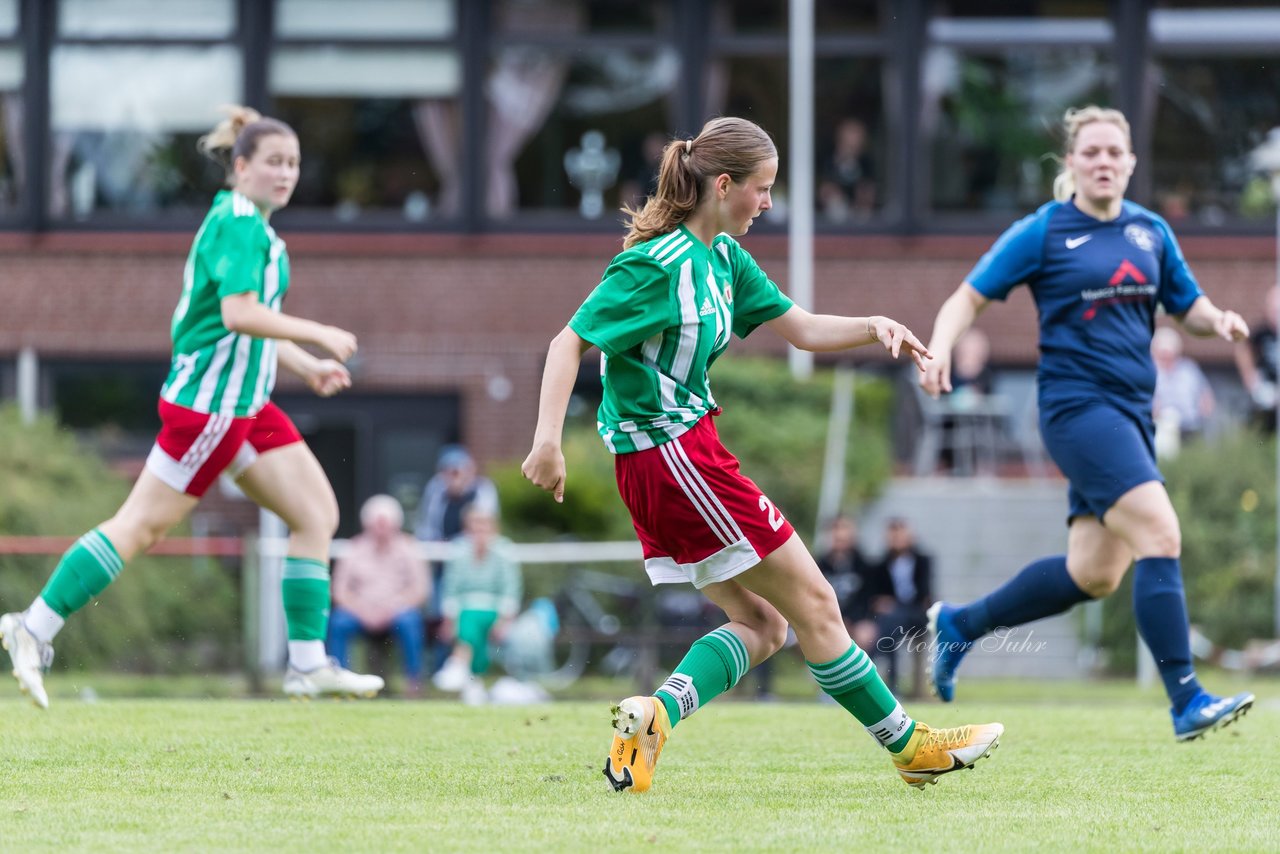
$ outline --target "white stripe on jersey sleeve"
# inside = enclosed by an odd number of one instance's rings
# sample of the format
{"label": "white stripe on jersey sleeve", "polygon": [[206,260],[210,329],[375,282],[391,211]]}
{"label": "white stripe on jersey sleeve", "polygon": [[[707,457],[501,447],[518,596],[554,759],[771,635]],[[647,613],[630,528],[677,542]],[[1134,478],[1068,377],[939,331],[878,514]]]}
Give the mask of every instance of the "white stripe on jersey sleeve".
{"label": "white stripe on jersey sleeve", "polygon": [[683,238],[676,244],[667,252],[663,254],[667,255],[664,260],[660,255],[659,259],[664,267],[679,259],[682,256],[692,247],[692,241],[687,238]]}
{"label": "white stripe on jersey sleeve", "polygon": [[682,233],[678,230],[676,230],[656,241],[653,246],[649,249],[648,254],[651,256],[655,256],[665,248],[673,241],[682,237]]}

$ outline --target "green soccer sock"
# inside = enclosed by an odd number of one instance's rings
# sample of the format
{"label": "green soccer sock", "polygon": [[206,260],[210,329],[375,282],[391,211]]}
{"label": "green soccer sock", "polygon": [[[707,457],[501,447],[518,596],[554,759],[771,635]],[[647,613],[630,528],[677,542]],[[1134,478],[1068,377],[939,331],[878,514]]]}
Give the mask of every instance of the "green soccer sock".
{"label": "green soccer sock", "polygon": [[114,546],[96,527],[81,537],[74,545],[65,552],[41,593],[41,597],[50,608],[64,619],[81,608],[105,589],[120,574],[124,564]]}
{"label": "green soccer sock", "polygon": [[286,557],[283,571],[282,596],[287,625],[287,637],[291,641],[325,640],[330,608],[330,576],[328,563],[313,559]]}
{"label": "green soccer sock", "polygon": [[751,666],[744,642],[726,626],[722,626],[696,641],[668,679],[654,693],[664,704],[673,727],[681,720],[694,712],[702,705],[737,684]]}
{"label": "green soccer sock", "polygon": [[835,660],[821,664],[807,662],[810,671],[821,688],[854,716],[881,745],[896,753],[906,746],[915,729],[915,721],[907,715],[880,677],[874,664],[861,648],[851,643],[850,648]]}

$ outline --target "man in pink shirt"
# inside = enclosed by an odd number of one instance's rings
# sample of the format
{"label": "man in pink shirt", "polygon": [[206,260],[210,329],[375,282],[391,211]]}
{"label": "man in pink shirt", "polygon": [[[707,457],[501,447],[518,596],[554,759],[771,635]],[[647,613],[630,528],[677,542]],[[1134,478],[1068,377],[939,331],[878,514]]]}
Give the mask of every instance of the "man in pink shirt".
{"label": "man in pink shirt", "polygon": [[335,563],[332,575],[332,609],[329,622],[328,651],[340,662],[348,661],[350,640],[357,635],[393,635],[400,646],[406,678],[405,695],[420,696],[423,661],[424,629],[422,609],[430,593],[431,584],[426,562],[419,556],[417,539],[402,530],[404,515],[399,502],[387,495],[375,495],[366,501],[361,510],[362,533],[352,538],[349,552]]}

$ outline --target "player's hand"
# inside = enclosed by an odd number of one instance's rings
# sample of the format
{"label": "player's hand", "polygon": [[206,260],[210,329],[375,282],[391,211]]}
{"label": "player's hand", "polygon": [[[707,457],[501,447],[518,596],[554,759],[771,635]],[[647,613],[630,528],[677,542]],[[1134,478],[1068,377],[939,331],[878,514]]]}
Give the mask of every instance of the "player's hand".
{"label": "player's hand", "polygon": [[934,354],[920,376],[919,381],[921,388],[935,400],[943,393],[950,393],[952,389],[950,376],[951,368],[951,360],[950,355]]}
{"label": "player's hand", "polygon": [[906,326],[887,317],[873,316],[868,319],[868,324],[876,340],[882,343],[886,350],[896,359],[904,349],[909,353],[919,370],[926,371],[926,360],[933,358],[925,346]]}
{"label": "player's hand", "polygon": [[338,327],[332,326],[323,326],[315,343],[340,362],[347,362],[357,351],[357,340],[354,334]]}
{"label": "player's hand", "polygon": [[566,473],[565,460],[560,446],[539,445],[534,447],[523,463],[521,469],[524,476],[535,485],[544,490],[552,492],[557,503],[563,502]]}
{"label": "player's hand", "polygon": [[341,362],[331,359],[323,359],[318,361],[314,369],[306,376],[305,381],[309,388],[317,395],[323,397],[329,397],[352,386],[352,381],[349,371]]}
{"label": "player's hand", "polygon": [[1247,339],[1250,334],[1248,325],[1240,315],[1233,311],[1223,309],[1214,325],[1214,332],[1220,337],[1231,342],[1237,342]]}

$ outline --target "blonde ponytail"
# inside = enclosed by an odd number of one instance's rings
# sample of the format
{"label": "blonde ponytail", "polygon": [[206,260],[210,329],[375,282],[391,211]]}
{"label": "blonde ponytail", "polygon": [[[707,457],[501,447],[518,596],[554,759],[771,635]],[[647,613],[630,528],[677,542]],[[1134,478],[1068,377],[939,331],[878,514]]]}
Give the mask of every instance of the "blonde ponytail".
{"label": "blonde ponytail", "polygon": [[229,184],[232,178],[235,160],[240,157],[251,158],[256,150],[258,142],[264,137],[274,135],[297,136],[292,127],[277,119],[264,117],[257,111],[250,107],[239,105],[229,105],[222,108],[228,116],[197,141],[197,149],[203,154],[221,165],[227,174]]}

